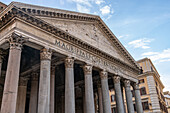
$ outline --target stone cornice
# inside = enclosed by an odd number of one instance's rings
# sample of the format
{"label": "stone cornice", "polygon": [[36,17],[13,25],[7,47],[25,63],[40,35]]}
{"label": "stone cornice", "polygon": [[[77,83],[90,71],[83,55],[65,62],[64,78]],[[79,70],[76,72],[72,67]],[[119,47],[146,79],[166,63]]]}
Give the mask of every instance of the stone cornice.
{"label": "stone cornice", "polygon": [[[42,20],[41,19],[31,15],[30,14],[25,12],[20,9],[16,8],[18,7],[13,6],[13,8],[7,12],[8,13],[3,16],[1,15],[0,25],[0,29],[9,22],[12,18],[17,17],[36,26],[53,34],[60,37],[61,38],[66,40],[83,48],[102,57],[107,59],[108,60],[116,63],[123,67],[125,67],[132,71],[136,72],[134,73],[139,73],[139,69],[137,65],[134,66],[136,67],[133,67],[112,56],[106,53],[101,51],[98,49],[94,47],[93,47],[87,43],[86,43],[79,39],[71,35],[64,31],[53,26]],[[115,40],[114,37],[113,40]],[[75,18],[77,18],[76,16]],[[118,44],[117,45],[118,47]]]}

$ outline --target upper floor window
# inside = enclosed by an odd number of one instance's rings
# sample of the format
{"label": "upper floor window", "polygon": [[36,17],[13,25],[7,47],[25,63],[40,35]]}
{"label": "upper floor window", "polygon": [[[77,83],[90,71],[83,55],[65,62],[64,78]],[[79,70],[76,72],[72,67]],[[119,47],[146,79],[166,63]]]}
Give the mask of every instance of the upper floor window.
{"label": "upper floor window", "polygon": [[115,95],[111,95],[111,102],[114,102],[115,100]]}
{"label": "upper floor window", "polygon": [[144,79],[140,79],[139,81],[139,85],[140,84],[145,82]]}
{"label": "upper floor window", "polygon": [[144,87],[143,86],[140,90],[141,95],[146,95],[146,88]]}
{"label": "upper floor window", "polygon": [[142,102],[143,110],[149,110],[149,105],[147,100],[146,102]]}

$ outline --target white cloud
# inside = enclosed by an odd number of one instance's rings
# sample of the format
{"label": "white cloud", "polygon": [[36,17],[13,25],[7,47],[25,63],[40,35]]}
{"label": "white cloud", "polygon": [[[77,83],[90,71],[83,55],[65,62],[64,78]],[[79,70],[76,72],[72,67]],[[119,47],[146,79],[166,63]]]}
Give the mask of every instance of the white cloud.
{"label": "white cloud", "polygon": [[154,40],[152,39],[143,38],[141,39],[135,40],[128,43],[130,45],[134,47],[135,48],[139,48],[146,49],[151,48],[147,45],[150,45],[148,44]]}
{"label": "white cloud", "polygon": [[117,37],[120,39],[125,38],[129,36],[127,33],[126,35],[121,35]]}
{"label": "white cloud", "polygon": [[86,5],[90,7],[92,6],[90,2],[92,1],[90,0],[67,0],[70,1],[74,2],[78,4]]}
{"label": "white cloud", "polygon": [[160,52],[145,52],[147,53],[143,53],[142,56],[146,56],[155,55],[159,53]]}
{"label": "white cloud", "polygon": [[158,63],[162,62],[166,62],[170,61],[170,48],[166,49],[161,52],[147,52],[142,54],[142,56],[144,56],[148,57],[153,61]]}
{"label": "white cloud", "polygon": [[111,10],[110,6],[107,5],[103,7],[100,9],[102,15],[105,15],[110,14]]}
{"label": "white cloud", "polygon": [[77,4],[77,10],[80,12],[86,13],[90,13],[90,9],[86,7],[79,4]]}
{"label": "white cloud", "polygon": [[95,0],[95,3],[98,5],[102,4],[100,3],[105,3],[105,1],[103,0]]}

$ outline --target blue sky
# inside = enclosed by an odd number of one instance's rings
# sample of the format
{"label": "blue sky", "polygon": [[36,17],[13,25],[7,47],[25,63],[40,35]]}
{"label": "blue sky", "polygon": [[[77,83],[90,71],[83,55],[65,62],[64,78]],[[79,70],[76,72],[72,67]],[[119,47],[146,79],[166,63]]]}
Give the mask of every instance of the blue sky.
{"label": "blue sky", "polygon": [[[18,0],[18,2],[22,2],[32,4],[39,5],[56,8],[61,9],[76,11],[80,12],[93,14],[100,15],[101,17],[109,27],[112,31],[119,39],[134,58],[136,60],[147,57],[151,59],[158,71],[161,76],[161,80],[165,86],[164,92],[166,90],[170,90],[170,43],[170,0]],[[12,0],[0,0],[8,5]]]}

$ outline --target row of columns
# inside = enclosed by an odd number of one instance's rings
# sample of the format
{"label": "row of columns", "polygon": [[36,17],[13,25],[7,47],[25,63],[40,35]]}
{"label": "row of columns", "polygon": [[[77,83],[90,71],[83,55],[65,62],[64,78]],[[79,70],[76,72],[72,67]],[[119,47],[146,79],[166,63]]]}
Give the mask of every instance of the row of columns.
{"label": "row of columns", "polygon": [[[1,110],[1,113],[24,113],[24,109],[19,109],[23,105],[17,104],[25,97],[20,96],[26,93],[25,87],[19,89],[23,90],[18,92],[19,71],[20,69],[20,61],[21,57],[22,45],[25,41],[23,37],[17,35],[14,32],[10,38],[9,36],[10,48],[6,76],[3,95]],[[48,49],[43,48],[40,54],[41,63],[40,61],[40,69],[39,86],[39,90],[35,90],[38,89],[38,75],[34,74],[32,77],[30,100],[30,104],[29,113],[54,113],[54,82],[55,72],[51,74],[51,60],[52,52]],[[75,113],[75,102],[74,79],[74,59],[69,57],[65,59],[65,113]],[[92,66],[87,64],[83,67],[84,71],[85,93],[85,113],[95,113],[94,98],[93,89],[92,70]],[[100,99],[99,104],[100,102],[100,107],[101,113],[111,113],[111,109],[109,92],[108,81],[108,73],[104,70],[100,72],[101,84],[101,89],[99,89],[100,93],[99,92]],[[114,76],[114,85],[116,96],[116,101],[117,109],[119,113],[125,113],[123,102],[122,94],[120,84],[120,76]],[[128,110],[129,113],[134,113],[131,90],[130,89],[130,81],[126,79],[125,83],[125,87],[127,100]],[[140,96],[139,92],[135,86],[136,90],[135,90],[137,106],[138,113],[143,113],[141,105]],[[37,104],[37,99],[39,100]],[[37,97],[38,94],[38,98]]]}

